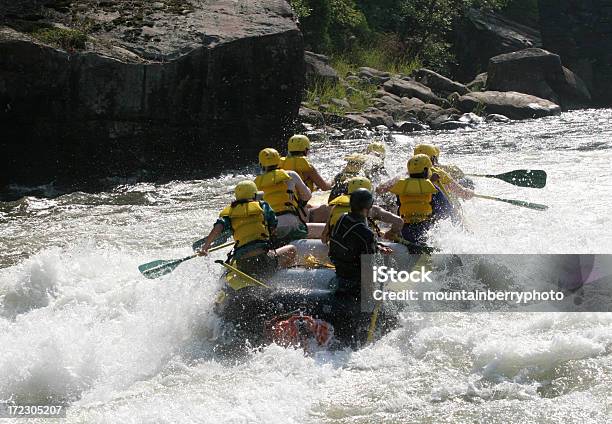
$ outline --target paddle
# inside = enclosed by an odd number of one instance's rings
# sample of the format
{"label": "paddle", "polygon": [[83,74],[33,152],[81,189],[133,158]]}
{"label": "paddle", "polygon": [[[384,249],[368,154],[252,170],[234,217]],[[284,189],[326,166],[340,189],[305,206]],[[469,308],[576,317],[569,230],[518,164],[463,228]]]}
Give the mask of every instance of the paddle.
{"label": "paddle", "polygon": [[[170,273],[182,263],[198,256],[197,253],[180,259],[172,260],[157,260],[139,266],[138,269],[147,279],[154,279]],[[234,244],[234,242],[229,242],[209,249],[210,252],[224,248]]]}
{"label": "paddle", "polygon": [[[216,239],[211,243],[211,248],[213,248],[222,244],[226,242],[232,235],[231,230],[226,230]],[[192,249],[194,252],[199,250],[206,240],[206,237],[203,238],[197,241],[192,244]]]}
{"label": "paddle", "polygon": [[485,199],[494,200],[507,203],[514,205],[532,209],[542,211],[549,209],[547,205],[540,204],[517,200],[498,198],[498,197],[476,194],[475,193],[474,197]]}
{"label": "paddle", "polygon": [[515,170],[500,174],[465,174],[469,176],[492,178],[496,178],[519,187],[542,188],[546,186],[547,178],[546,171],[541,170]]}
{"label": "paddle", "polygon": [[265,288],[269,288],[271,287],[265,284],[245,273],[221,260],[216,260],[215,263],[217,263],[225,267],[225,268],[250,281]]}

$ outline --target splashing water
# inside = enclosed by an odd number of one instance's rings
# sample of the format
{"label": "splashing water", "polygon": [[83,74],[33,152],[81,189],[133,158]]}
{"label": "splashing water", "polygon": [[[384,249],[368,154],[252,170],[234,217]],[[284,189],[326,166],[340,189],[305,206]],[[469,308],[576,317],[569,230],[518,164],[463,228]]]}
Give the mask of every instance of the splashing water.
{"label": "splashing water", "polygon": [[[215,356],[207,340],[218,322],[211,311],[221,269],[207,258],[188,261],[171,274],[156,280],[144,280],[136,266],[152,259],[182,257],[189,253],[192,242],[206,234],[237,181],[254,176],[255,167],[247,167],[209,180],[118,185],[114,190],[95,194],[71,193],[51,200],[28,197],[0,204],[0,397],[30,403],[69,402],[68,422],[279,422],[369,423],[374,422],[609,422],[611,418],[610,387],[612,383],[612,314],[513,313],[413,313],[406,315],[401,327],[362,351],[321,352],[307,357],[301,351],[270,346],[238,363],[225,363]],[[524,168],[546,169],[549,185],[543,190],[520,188],[493,179],[476,179],[477,192],[547,204],[550,210],[538,212],[477,198],[463,204],[470,232],[444,221],[431,232],[432,243],[448,253],[612,253],[612,223],[609,211],[612,192],[612,110],[584,110],[544,119],[449,132],[430,132],[387,138],[387,168],[391,174],[404,173],[408,152],[419,142],[432,142],[442,146],[441,162],[456,164],[469,173],[493,173]],[[312,160],[329,179],[341,168],[345,154],[363,148],[370,140],[330,140],[313,146]]]}

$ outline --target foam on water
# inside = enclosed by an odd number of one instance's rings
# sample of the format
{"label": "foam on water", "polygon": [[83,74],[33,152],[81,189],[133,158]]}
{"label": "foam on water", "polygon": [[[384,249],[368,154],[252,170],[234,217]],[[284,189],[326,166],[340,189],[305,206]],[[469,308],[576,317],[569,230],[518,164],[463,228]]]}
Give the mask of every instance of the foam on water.
{"label": "foam on water", "polygon": [[[300,351],[270,346],[237,363],[222,362],[215,356],[207,339],[218,323],[211,312],[221,270],[210,259],[199,258],[185,263],[172,273],[157,280],[147,280],[138,274],[137,265],[155,259],[181,258],[189,253],[191,243],[205,234],[237,181],[254,174],[254,166],[203,181],[173,182],[167,184],[129,183],[100,194],[75,193],[48,200],[30,197],[0,205],[0,379],[0,399],[10,397],[23,402],[67,401],[71,406],[66,423],[301,422],[351,423],[390,422],[610,422],[612,371],[612,314],[510,313],[406,313],[400,327],[380,341],[357,352],[345,351],[306,356]],[[539,212],[479,199],[464,203],[469,231],[444,221],[431,234],[433,244],[450,253],[612,253],[612,228],[609,208],[612,191],[612,110],[571,112],[558,117],[461,131],[398,136],[389,141],[386,164],[391,173],[404,172],[407,153],[418,142],[434,142],[442,146],[444,162],[460,165],[466,172],[482,173],[534,167],[548,170],[548,186],[541,190],[519,188],[496,180],[476,179],[477,192],[547,204],[550,210]],[[313,158],[327,178],[334,176],[347,152],[362,148],[368,140],[342,140],[314,147]],[[475,274],[466,284],[481,284]]]}

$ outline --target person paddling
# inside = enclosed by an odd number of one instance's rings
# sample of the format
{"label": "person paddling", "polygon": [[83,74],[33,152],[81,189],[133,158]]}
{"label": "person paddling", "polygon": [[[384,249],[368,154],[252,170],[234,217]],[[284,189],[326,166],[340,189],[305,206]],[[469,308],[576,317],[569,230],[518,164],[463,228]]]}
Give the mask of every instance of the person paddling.
{"label": "person paddling", "polygon": [[304,135],[293,135],[288,142],[288,153],[287,157],[283,158],[280,163],[279,168],[289,171],[295,171],[304,182],[311,192],[317,189],[324,191],[332,189],[330,183],[323,179],[315,167],[308,161],[307,156],[310,149],[310,141],[308,137]]}
{"label": "person paddling", "polygon": [[258,189],[263,191],[263,197],[269,204],[278,218],[278,223],[275,242],[279,245],[284,245],[292,241],[309,237],[318,238],[324,228],[324,224],[306,224],[307,214],[304,208],[312,194],[296,171],[279,169],[281,158],[279,152],[272,148],[265,148],[259,152],[259,162],[263,169],[263,173],[255,178],[255,183]]}
{"label": "person paddling", "polygon": [[[350,211],[341,215],[331,231],[329,256],[335,267],[336,274],[333,283],[337,288],[334,294],[336,307],[333,312],[335,320],[333,320],[335,333],[340,338],[347,340],[352,340],[356,343],[365,340],[367,326],[369,315],[361,312],[360,307],[361,283],[361,255],[378,253],[378,247],[375,234],[368,226],[367,217],[373,205],[373,197],[370,191],[364,188],[359,188],[350,195]],[[356,319],[359,327],[365,331],[354,332]]]}
{"label": "person paddling", "polygon": [[296,256],[296,250],[294,246],[285,246],[272,251],[271,239],[274,237],[278,222],[275,213],[266,201],[258,200],[258,191],[254,181],[246,180],[238,183],[234,188],[235,200],[223,209],[203,245],[197,253],[201,256],[206,256],[213,241],[222,233],[227,230],[231,231],[235,242],[231,257],[238,269],[252,276],[263,277],[271,275],[280,267],[286,268],[294,264]]}
{"label": "person paddling", "polygon": [[443,190],[447,196],[453,195],[465,200],[468,200],[474,197],[474,191],[463,186],[453,179],[449,173],[445,169],[445,167],[440,166],[439,162],[440,148],[431,144],[420,144],[414,147],[414,155],[423,154],[427,155],[430,159],[432,163],[432,175],[431,179],[434,183],[438,183],[439,188]]}
{"label": "person paddling", "polygon": [[[350,203],[351,194],[357,190],[361,189],[365,189],[372,192],[372,183],[368,178],[362,177],[353,177],[347,181],[347,193],[337,197],[329,203],[330,210],[328,214],[329,218],[321,237],[321,239],[326,245],[329,241],[330,234],[341,216],[345,213],[351,212]],[[385,238],[389,239],[393,239],[401,234],[404,222],[401,217],[386,211],[378,206],[374,205],[369,209],[368,218],[371,227],[378,231],[375,222],[380,221],[391,224],[391,229],[385,234]]]}
{"label": "person paddling", "polygon": [[396,195],[399,208],[399,214],[404,222],[402,237],[409,242],[422,244],[426,242],[427,233],[431,226],[436,220],[452,216],[452,207],[448,199],[440,189],[433,183],[429,179],[431,175],[432,163],[427,155],[419,154],[409,160],[407,166],[410,178],[399,179],[388,191]]}

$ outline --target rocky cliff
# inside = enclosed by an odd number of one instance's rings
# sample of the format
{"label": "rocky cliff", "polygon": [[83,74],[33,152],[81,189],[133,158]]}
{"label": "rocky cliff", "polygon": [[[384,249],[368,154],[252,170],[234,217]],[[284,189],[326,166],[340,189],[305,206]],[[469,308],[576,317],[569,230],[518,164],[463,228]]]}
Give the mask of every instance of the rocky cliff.
{"label": "rocky cliff", "polygon": [[199,175],[223,164],[228,166],[252,156],[261,146],[281,144],[290,131],[298,111],[304,76],[302,36],[295,24],[291,9],[284,0],[134,0],[130,1],[56,0],[0,0],[0,125],[0,183],[38,184],[55,180],[61,182],[86,181],[114,175],[130,175],[143,170],[166,176]]}
{"label": "rocky cliff", "polygon": [[564,65],[580,76],[584,80],[592,94],[596,105],[612,105],[612,0],[539,0],[540,22],[544,48],[560,55]]}

